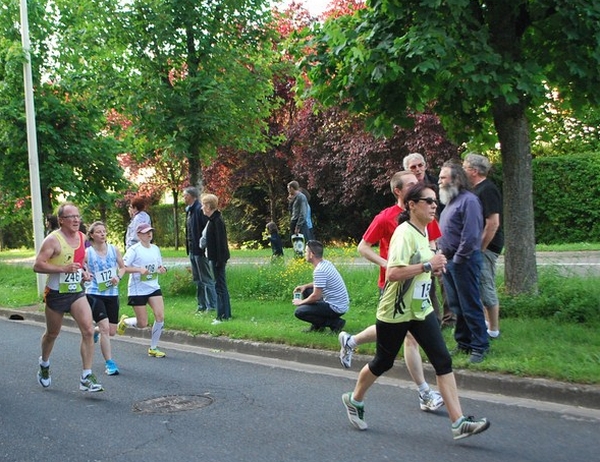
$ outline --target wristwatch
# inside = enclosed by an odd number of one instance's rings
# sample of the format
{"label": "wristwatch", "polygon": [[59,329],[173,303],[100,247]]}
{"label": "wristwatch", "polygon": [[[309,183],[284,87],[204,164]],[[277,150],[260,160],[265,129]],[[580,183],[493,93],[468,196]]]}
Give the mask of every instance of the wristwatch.
{"label": "wristwatch", "polygon": [[425,262],[422,264],[423,270],[423,271],[428,273],[432,271],[432,266],[430,262]]}

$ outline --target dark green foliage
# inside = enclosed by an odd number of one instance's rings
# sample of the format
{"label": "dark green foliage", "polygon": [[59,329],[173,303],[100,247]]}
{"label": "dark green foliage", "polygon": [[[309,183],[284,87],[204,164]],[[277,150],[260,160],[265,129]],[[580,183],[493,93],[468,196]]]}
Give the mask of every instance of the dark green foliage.
{"label": "dark green foliage", "polygon": [[[533,190],[536,244],[546,244],[592,242],[600,242],[600,153],[583,153],[552,157],[538,157],[533,160]],[[502,164],[495,164],[488,177],[502,190],[503,186]],[[505,213],[516,213],[519,204],[505,204]]]}
{"label": "dark green foliage", "polygon": [[[166,246],[173,247],[175,244],[175,230],[172,204],[152,205],[148,211],[152,220],[152,224],[155,229],[155,238],[154,242],[159,246]],[[180,248],[185,249],[185,222],[186,224],[184,204],[177,208],[179,215],[179,242]]]}
{"label": "dark green foliage", "polygon": [[188,266],[176,268],[168,272],[171,273],[171,280],[168,287],[170,294],[194,297],[196,296],[196,286],[192,279],[191,268]]}
{"label": "dark green foliage", "polygon": [[17,217],[16,221],[10,225],[0,229],[0,250],[11,249],[17,249],[22,247],[29,248],[33,247],[33,239],[32,221],[30,216],[25,217]]}
{"label": "dark green foliage", "polygon": [[550,319],[563,323],[576,323],[600,326],[600,287],[597,283],[597,278],[591,277],[579,277],[567,278],[555,271],[546,269],[539,272],[539,294],[534,297],[530,295],[509,296],[504,293],[501,286],[499,292],[501,311],[501,318],[516,318],[529,319],[533,318]]}
{"label": "dark green foliage", "polygon": [[545,244],[581,242],[596,242],[600,240],[600,199],[599,195],[600,187],[600,154],[594,153],[558,157],[538,158],[534,160],[533,167],[534,191],[533,191],[536,234],[536,242]]}

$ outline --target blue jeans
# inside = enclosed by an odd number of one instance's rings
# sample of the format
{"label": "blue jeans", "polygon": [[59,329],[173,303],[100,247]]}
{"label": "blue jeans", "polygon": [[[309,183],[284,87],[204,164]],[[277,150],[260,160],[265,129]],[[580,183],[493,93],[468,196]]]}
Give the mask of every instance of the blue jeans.
{"label": "blue jeans", "polygon": [[190,259],[193,279],[197,286],[197,296],[198,310],[214,310],[217,306],[217,298],[215,277],[211,266],[207,258],[202,255],[190,255]]}
{"label": "blue jeans", "polygon": [[443,276],[445,293],[450,308],[456,315],[456,323],[454,337],[459,347],[466,350],[475,350],[484,352],[488,350],[489,344],[483,308],[480,296],[480,275],[482,263],[482,256],[480,251],[475,251],[468,260],[457,264],[453,260],[449,260],[446,266],[446,271]]}
{"label": "blue jeans", "polygon": [[216,319],[222,320],[229,319],[231,316],[230,296],[228,290],[226,280],[226,265],[224,264],[217,266],[214,261],[210,262],[214,273],[216,282],[217,306],[217,314]]}

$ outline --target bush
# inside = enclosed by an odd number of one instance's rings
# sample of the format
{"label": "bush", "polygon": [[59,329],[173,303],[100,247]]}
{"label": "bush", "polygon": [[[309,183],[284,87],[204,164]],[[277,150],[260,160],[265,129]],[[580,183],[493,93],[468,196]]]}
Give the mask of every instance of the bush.
{"label": "bush", "polygon": [[[597,193],[600,189],[600,153],[587,153],[556,157],[541,157],[534,159],[532,164],[535,235],[537,244],[575,243],[580,242],[600,242],[600,198]],[[315,232],[318,239],[328,244],[338,240],[359,239],[376,213],[392,203],[390,194],[376,193],[368,196],[368,204],[347,207],[335,202],[322,207],[317,200],[312,200],[313,218],[316,222]],[[223,211],[230,244],[238,246],[246,242],[249,248],[268,247],[268,242],[262,238],[268,212],[265,208],[266,200],[255,191],[245,191],[244,200],[234,199]],[[158,246],[175,247],[175,223],[172,204],[152,205],[148,211],[156,229],[155,240]],[[0,238],[7,249],[33,246],[31,218],[27,217],[0,230]],[[123,247],[123,238],[129,219],[126,209],[115,207],[108,210],[106,219],[110,235],[109,242]],[[185,248],[185,217],[184,206],[180,203],[177,209],[178,225],[178,248]],[[278,222],[285,247],[290,247],[288,223],[289,215],[285,212]],[[502,190],[502,164],[495,164],[489,178]],[[81,209],[87,224],[99,218],[99,210],[85,208],[82,203]],[[516,210],[514,204],[505,204],[505,209],[509,214]]]}
{"label": "bush", "polygon": [[517,318],[528,319],[535,318],[552,319],[562,323],[576,323],[600,326],[600,288],[595,277],[582,277],[566,278],[553,270],[544,269],[539,272],[539,294],[535,298],[529,295],[509,296],[504,293],[500,284],[499,291],[501,316],[505,318]]}
{"label": "bush", "polygon": [[[600,189],[600,153],[584,153],[555,157],[539,157],[534,159],[532,164],[535,234],[536,244],[557,244],[600,241],[600,198],[597,193]],[[502,190],[503,185],[502,164],[495,164],[488,177]],[[505,204],[505,210],[510,211],[514,210],[511,204]]]}
{"label": "bush", "polygon": [[534,160],[533,167],[534,192],[533,190],[536,242],[547,244],[559,243],[592,242],[600,241],[600,199],[597,194],[600,189],[600,154],[582,154],[558,157],[538,158]]}

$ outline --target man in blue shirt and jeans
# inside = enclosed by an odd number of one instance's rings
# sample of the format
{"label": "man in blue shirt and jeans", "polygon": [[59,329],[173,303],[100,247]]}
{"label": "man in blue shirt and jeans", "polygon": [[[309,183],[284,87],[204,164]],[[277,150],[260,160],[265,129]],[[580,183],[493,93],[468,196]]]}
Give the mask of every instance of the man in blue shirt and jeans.
{"label": "man in blue shirt and jeans", "polygon": [[443,276],[446,295],[450,308],[456,315],[456,325],[454,335],[457,345],[453,353],[470,354],[470,363],[481,363],[489,347],[489,343],[483,308],[480,295],[480,276],[482,264],[481,243],[483,224],[482,206],[478,198],[469,190],[469,182],[461,165],[453,162],[445,162],[439,176],[439,193],[441,202],[446,205],[440,216],[440,227],[443,234],[438,241],[439,248],[448,260],[446,271]]}

